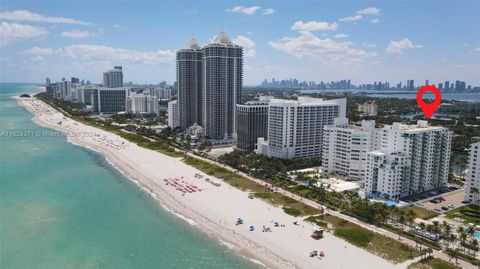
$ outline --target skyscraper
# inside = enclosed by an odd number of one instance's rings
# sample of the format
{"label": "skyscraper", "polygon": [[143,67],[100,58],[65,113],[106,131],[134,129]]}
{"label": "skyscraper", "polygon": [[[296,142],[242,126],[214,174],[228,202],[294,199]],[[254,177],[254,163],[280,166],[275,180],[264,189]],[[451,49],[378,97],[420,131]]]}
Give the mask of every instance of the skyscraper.
{"label": "skyscraper", "polygon": [[114,88],[123,87],[123,76],[122,67],[120,66],[115,66],[114,69],[107,71],[103,73],[103,86],[107,88]]}
{"label": "skyscraper", "polygon": [[412,91],[415,89],[414,86],[414,80],[407,80],[407,86],[406,84],[407,90]]}
{"label": "skyscraper", "polygon": [[202,113],[203,120],[202,124],[204,128],[206,137],[215,140],[229,140],[234,138],[236,114],[236,104],[240,103],[241,93],[243,85],[243,50],[240,46],[233,44],[225,32],[221,31],[211,44],[206,45],[202,48],[203,54],[203,92],[202,96],[203,100]]}
{"label": "skyscraper", "polygon": [[202,78],[203,80],[202,72],[203,64],[202,66],[203,53],[195,38],[192,38],[187,47],[187,48],[179,50],[176,54],[178,98],[179,123],[181,128],[186,129],[196,123],[202,126]]}

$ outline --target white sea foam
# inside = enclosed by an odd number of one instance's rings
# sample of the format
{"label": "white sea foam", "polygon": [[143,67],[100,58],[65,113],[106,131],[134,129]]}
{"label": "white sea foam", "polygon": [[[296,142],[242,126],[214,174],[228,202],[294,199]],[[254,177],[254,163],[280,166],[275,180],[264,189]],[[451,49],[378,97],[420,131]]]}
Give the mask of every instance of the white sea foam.
{"label": "white sea foam", "polygon": [[219,241],[229,249],[231,250],[235,250],[236,248],[237,247],[233,244],[232,243],[221,240]]}
{"label": "white sea foam", "polygon": [[258,260],[251,258],[249,258],[247,259],[253,263],[260,265],[266,268],[267,268],[267,266]]}

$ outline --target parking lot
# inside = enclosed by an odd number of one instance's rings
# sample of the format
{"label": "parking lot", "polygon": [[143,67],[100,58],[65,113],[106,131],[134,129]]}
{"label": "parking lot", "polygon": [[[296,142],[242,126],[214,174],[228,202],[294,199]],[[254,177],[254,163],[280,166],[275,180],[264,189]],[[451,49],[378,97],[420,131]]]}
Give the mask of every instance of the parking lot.
{"label": "parking lot", "polygon": [[447,193],[436,198],[433,198],[423,202],[422,205],[426,209],[434,211],[438,213],[443,213],[453,209],[465,205],[461,202],[464,200],[464,190],[463,188],[453,192]]}

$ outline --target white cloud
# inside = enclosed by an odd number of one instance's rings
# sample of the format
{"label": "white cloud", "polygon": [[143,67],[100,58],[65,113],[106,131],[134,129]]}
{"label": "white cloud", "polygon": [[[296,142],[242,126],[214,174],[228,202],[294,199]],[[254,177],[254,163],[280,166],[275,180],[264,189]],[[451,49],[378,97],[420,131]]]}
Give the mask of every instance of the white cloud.
{"label": "white cloud", "polygon": [[233,42],[234,43],[243,47],[245,52],[245,56],[248,57],[254,57],[256,52],[255,51],[254,46],[255,48],[255,44],[254,41],[244,36],[240,35],[238,36],[232,40]]}
{"label": "white cloud", "polygon": [[379,9],[375,7],[370,7],[363,9],[359,10],[356,12],[357,14],[366,15],[376,15],[376,16],[380,15],[380,9]]}
{"label": "white cloud", "polygon": [[36,56],[49,56],[54,54],[55,52],[55,50],[50,48],[40,48],[35,46],[29,49],[23,51],[19,54],[25,55]]}
{"label": "white cloud", "polygon": [[127,30],[129,28],[118,24],[116,24],[115,23],[114,28],[123,30]]}
{"label": "white cloud", "polygon": [[263,9],[262,13],[264,14],[262,15],[271,15],[275,13],[276,11],[272,8],[266,8],[268,9]]}
{"label": "white cloud", "polygon": [[375,24],[379,22],[380,20],[377,18],[373,18],[375,19],[370,20],[370,23]]}
{"label": "white cloud", "polygon": [[334,35],[334,38],[339,39],[348,37],[348,35],[347,34],[343,34],[342,33]]}
{"label": "white cloud", "polygon": [[5,46],[12,42],[24,40],[28,39],[44,37],[49,33],[43,27],[36,27],[31,25],[12,23],[4,22],[0,22],[0,46]]}
{"label": "white cloud", "polygon": [[[61,36],[64,37],[74,39],[81,39],[95,36],[95,33],[87,31],[83,31],[76,29],[75,29],[71,31],[66,31],[61,33]],[[104,30],[100,31],[101,32]]]}
{"label": "white cloud", "polygon": [[336,42],[328,38],[322,39],[309,32],[301,32],[299,36],[295,37],[285,37],[276,41],[269,41],[270,47],[302,59],[308,59],[324,63],[346,65],[355,65],[363,62],[376,56],[376,52],[370,52],[359,49],[351,48],[352,42]]}
{"label": "white cloud", "polygon": [[363,42],[362,45],[369,48],[373,48],[377,47],[375,44]]}
{"label": "white cloud", "polygon": [[81,60],[88,62],[107,61],[122,63],[143,63],[147,64],[168,63],[174,59],[175,53],[169,50],[159,50],[152,52],[148,52],[124,49],[101,45],[81,44],[74,44],[60,49],[42,48],[34,47],[30,49],[23,51],[22,54],[33,56],[53,55]]}
{"label": "white cloud", "polygon": [[422,45],[416,45],[411,42],[408,38],[403,38],[402,40],[396,41],[391,40],[389,45],[386,50],[388,52],[387,53],[400,55],[403,54],[403,50],[408,49],[418,48],[422,48],[424,46]]}
{"label": "white cloud", "polygon": [[480,47],[478,47],[473,50],[473,51],[478,52],[480,52]]}
{"label": "white cloud", "polygon": [[236,6],[231,9],[227,9],[226,11],[228,12],[237,13],[242,13],[248,15],[252,15],[256,13],[257,11],[261,9],[261,7],[259,6],[244,7],[242,6]]}
{"label": "white cloud", "polygon": [[364,17],[361,15],[353,15],[355,16],[350,16],[339,19],[339,21],[345,22],[349,22],[361,20]]}
{"label": "white cloud", "polygon": [[292,30],[303,31],[319,31],[317,30],[326,31],[334,31],[338,28],[338,24],[334,22],[334,23],[323,22],[311,21],[305,23],[302,21],[296,21],[291,28]]}
{"label": "white cloud", "polygon": [[70,24],[87,25],[91,25],[89,23],[74,19],[62,17],[50,17],[28,11],[29,10],[15,10],[9,11],[0,12],[0,19],[8,20],[13,21],[26,21],[35,22],[56,23]]}

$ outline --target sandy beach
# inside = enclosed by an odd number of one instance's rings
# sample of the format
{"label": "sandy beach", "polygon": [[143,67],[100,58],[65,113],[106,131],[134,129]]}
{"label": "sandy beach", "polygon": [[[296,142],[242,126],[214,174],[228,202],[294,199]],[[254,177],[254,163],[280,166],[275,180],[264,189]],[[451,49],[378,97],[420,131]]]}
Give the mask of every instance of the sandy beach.
{"label": "sandy beach", "polygon": [[[259,199],[249,199],[247,193],[237,189],[186,164],[179,158],[170,157],[138,146],[114,134],[77,122],[65,117],[46,104],[34,98],[15,98],[20,105],[34,114],[33,120],[36,124],[68,134],[68,142],[94,150],[104,155],[110,163],[141,188],[159,202],[160,205],[202,231],[207,233],[246,258],[270,268],[383,268],[405,268],[408,264],[393,264],[383,259],[326,232],[323,239],[315,240],[310,236],[315,227],[299,218],[285,214],[282,209],[273,206]],[[314,249],[325,253],[323,258],[312,258],[308,255]],[[236,225],[237,218],[243,218],[244,224]],[[262,226],[270,228],[271,232],[262,232]],[[274,221],[280,223],[279,227],[274,227]],[[256,228],[252,231],[248,228],[252,225]],[[300,225],[293,225],[296,220]]]}

